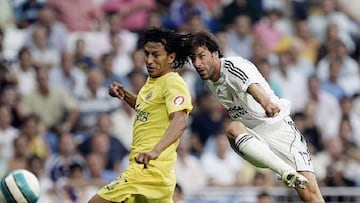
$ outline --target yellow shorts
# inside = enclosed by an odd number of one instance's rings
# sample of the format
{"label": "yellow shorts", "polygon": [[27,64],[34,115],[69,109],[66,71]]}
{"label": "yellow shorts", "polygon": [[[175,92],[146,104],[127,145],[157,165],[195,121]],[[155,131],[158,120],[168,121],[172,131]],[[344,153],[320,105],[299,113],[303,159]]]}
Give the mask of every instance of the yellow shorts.
{"label": "yellow shorts", "polygon": [[119,176],[119,178],[113,181],[99,190],[98,195],[104,199],[113,202],[140,203],[172,203],[173,194],[175,186],[175,176],[169,178],[165,178],[161,170],[153,166],[149,166],[148,168],[144,169],[143,165],[139,164],[133,163]]}

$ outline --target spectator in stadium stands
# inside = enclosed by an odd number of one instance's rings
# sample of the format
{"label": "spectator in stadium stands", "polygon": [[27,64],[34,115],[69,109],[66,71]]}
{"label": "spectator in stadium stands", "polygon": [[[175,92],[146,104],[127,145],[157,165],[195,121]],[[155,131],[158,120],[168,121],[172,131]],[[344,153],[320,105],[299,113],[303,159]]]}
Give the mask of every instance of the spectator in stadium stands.
{"label": "spectator in stadium stands", "polygon": [[305,108],[303,112],[296,112],[292,114],[292,117],[296,125],[299,130],[304,136],[307,142],[309,150],[311,154],[315,154],[320,151],[323,150],[323,142],[321,132],[314,122],[314,118],[313,114],[315,113],[313,108],[315,104],[312,102],[308,102],[305,107]]}
{"label": "spectator in stadium stands", "polygon": [[12,144],[14,149],[14,152],[11,158],[12,159],[9,159],[7,163],[7,167],[6,171],[9,172],[16,169],[21,169],[26,168],[26,163],[28,156],[32,155],[31,154],[31,152],[28,147],[28,141],[26,137],[24,136],[19,136],[14,139]]}
{"label": "spectator in stadium stands", "polygon": [[182,27],[186,25],[186,21],[192,16],[196,15],[201,18],[199,19],[205,27],[211,29],[211,24],[212,18],[209,12],[206,7],[203,3],[202,1],[190,0],[174,0],[171,4],[169,10],[170,19],[174,27],[172,28],[175,28],[179,30],[185,30],[187,29]]}
{"label": "spectator in stadium stands", "polygon": [[108,114],[100,114],[98,118],[96,126],[84,141],[80,144],[80,149],[83,155],[87,156],[86,155],[92,152],[100,153],[105,161],[105,167],[107,170],[111,170],[116,172],[120,172],[122,167],[121,168],[120,162],[128,153],[128,149],[124,145],[112,132],[112,122]]}
{"label": "spectator in stadium stands", "polygon": [[[132,68],[132,72],[143,72],[143,74],[146,74],[146,69],[144,57],[144,53],[143,50],[139,49],[134,51],[133,51],[131,55],[132,62],[133,66]],[[131,71],[128,76],[128,78],[131,74]]]}
{"label": "spectator in stadium stands", "polygon": [[39,118],[31,114],[30,114],[23,119],[19,135],[22,136],[26,137],[28,143],[27,147],[33,155],[34,154],[35,154],[42,158],[47,158],[50,154],[50,147],[46,139],[46,128],[43,128],[42,124],[39,119]]}
{"label": "spectator in stadium stands", "polygon": [[48,5],[49,4],[44,4],[42,8],[41,7],[38,14],[38,18],[35,23],[30,26],[26,29],[26,35],[25,46],[29,47],[33,47],[33,43],[34,43],[31,39],[34,31],[36,30],[38,26],[42,26],[46,27],[47,30],[48,28],[48,39],[47,46],[56,50],[60,52],[66,51],[68,43],[67,41],[68,33],[66,26],[61,22],[56,19],[54,8]]}
{"label": "spectator in stadium stands", "polygon": [[63,89],[59,88],[51,87],[49,83],[49,71],[45,68],[38,68],[36,74],[37,84],[37,88],[32,92],[26,96],[22,99],[22,104],[27,112],[36,115],[45,126],[49,130],[54,130],[60,127],[64,130],[71,130],[75,125],[76,119],[77,121],[78,112],[74,98],[67,94]]}
{"label": "spectator in stadium stands", "polygon": [[354,41],[352,40],[352,36],[356,36],[359,31],[359,27],[356,22],[352,21],[346,13],[342,12],[337,8],[336,1],[328,0],[323,0],[320,5],[319,12],[310,13],[308,17],[309,27],[312,33],[319,39],[325,39],[326,28],[330,23],[335,23],[339,29],[339,37],[344,43],[347,48],[350,52],[354,51]]}
{"label": "spectator in stadium stands", "polygon": [[340,101],[340,106],[342,114],[342,117],[349,121],[349,124],[352,131],[353,135],[351,138],[352,141],[359,147],[360,147],[360,114],[357,114],[354,108],[354,99],[351,97],[346,97],[341,100]]}
{"label": "spectator in stadium stands", "polygon": [[225,54],[223,55],[229,57],[231,56],[235,56],[236,54],[236,52],[230,47],[230,43],[231,43],[228,38],[228,36],[225,31],[226,30],[221,30],[217,32],[216,33],[216,37],[219,42],[219,44],[221,51]]}
{"label": "spectator in stadium stands", "polygon": [[264,191],[260,192],[257,196],[257,202],[260,203],[270,203],[274,202],[273,198],[272,197],[268,192]]}
{"label": "spectator in stadium stands", "polygon": [[52,86],[61,88],[67,92],[67,94],[68,94],[74,97],[76,96],[76,93],[85,91],[86,81],[86,74],[78,67],[74,65],[74,60],[73,55],[69,52],[63,52],[61,55],[61,60],[60,65],[53,68],[49,71],[49,80]]}
{"label": "spectator in stadium stands", "polygon": [[113,124],[113,135],[123,143],[125,147],[129,150],[131,149],[132,139],[132,132],[133,128],[132,125],[136,115],[134,111],[126,105],[123,105],[110,115],[110,118]]}
{"label": "spectator in stadium stands", "polygon": [[[123,105],[114,112],[111,114],[111,118],[113,125],[113,133],[129,150],[131,149],[132,139],[133,121],[135,117],[136,113],[134,112],[132,108],[127,105]],[[132,92],[137,93],[139,92],[141,88],[145,83],[146,79],[146,75],[145,74],[142,70],[134,69],[128,76],[129,84],[130,84],[128,88],[131,89]],[[141,55],[140,56],[144,57],[145,56]]]}
{"label": "spectator in stadium stands", "polygon": [[44,166],[45,168],[45,159],[43,159],[36,155],[30,155],[27,159],[26,165],[26,169],[33,173],[39,180],[40,182],[40,194],[41,194],[37,203],[54,203],[55,194],[54,185],[50,178],[45,175]]}
{"label": "spectator in stadium stands", "polygon": [[307,82],[308,94],[307,98],[308,102],[312,102],[313,106],[312,110],[314,111],[314,121],[316,125],[320,128],[322,134],[322,138],[325,143],[330,138],[336,137],[337,135],[338,124],[340,120],[341,116],[341,112],[338,100],[332,95],[321,89],[321,84],[317,76],[313,75],[313,76],[309,77]]}
{"label": "spectator in stadium stands", "polygon": [[280,23],[281,15],[282,15],[281,11],[276,9],[271,9],[273,10],[267,10],[265,14],[253,27],[256,38],[260,40],[264,43],[266,49],[271,50],[275,50],[273,49],[277,46],[276,45],[282,38],[287,33],[283,33],[279,26],[282,26],[278,23]]}
{"label": "spectator in stadium stands", "polygon": [[247,15],[251,18],[250,19],[251,22],[255,22],[259,20],[261,15],[262,15],[262,11],[261,4],[259,0],[232,0],[231,3],[223,7],[222,12],[223,15],[221,20],[223,25],[225,26],[225,28],[231,27],[231,26],[234,22],[236,17],[240,15]]}
{"label": "spectator in stadium stands", "polygon": [[118,173],[114,172],[116,171],[110,170],[105,168],[106,160],[104,159],[102,154],[95,152],[90,152],[86,157],[87,166],[87,170],[85,171],[85,175],[89,181],[90,182],[99,189],[104,185],[108,184],[109,183],[114,179],[118,177]]}
{"label": "spectator in stadium stands", "polygon": [[25,47],[23,47],[18,51],[17,58],[15,65],[13,66],[14,74],[16,75],[18,83],[17,84],[17,89],[19,93],[23,96],[27,95],[33,91],[36,87],[36,66],[34,65],[31,53],[29,49]]}
{"label": "spectator in stadium stands", "polygon": [[19,15],[18,15],[16,19],[17,27],[21,29],[23,29],[29,27],[29,26],[37,21],[39,14],[39,10],[43,7],[44,3],[43,1],[35,0],[25,0],[27,1],[22,1],[15,9]]}
{"label": "spectator in stadium stands", "polygon": [[351,151],[352,153],[355,149],[359,148],[356,142],[356,137],[354,133],[352,125],[348,117],[344,116],[340,119],[338,136],[342,141],[344,150],[346,154],[352,157]]}
{"label": "spectator in stadium stands", "polygon": [[[243,162],[241,158],[240,160],[234,152],[231,149],[228,142],[227,136],[223,133],[220,132],[216,137],[215,151],[211,151],[205,152],[201,157],[201,163],[205,173],[207,177],[207,185],[210,186],[226,187],[247,185],[244,181],[243,174]],[[221,171],[221,173],[218,172]]]}
{"label": "spectator in stadium stands", "polygon": [[26,110],[20,102],[20,98],[21,96],[18,92],[15,86],[8,86],[1,89],[0,87],[0,104],[9,107],[12,116],[12,120],[11,125],[18,129],[21,124],[21,121],[27,114]]}
{"label": "spectator in stadium stands", "polygon": [[5,40],[4,31],[0,26],[0,61],[1,61],[5,59],[4,52],[4,38]]}
{"label": "spectator in stadium stands", "polygon": [[221,131],[224,120],[224,113],[223,109],[216,100],[216,98],[209,92],[205,92],[196,99],[197,103],[197,111],[193,113],[193,118],[190,124],[191,133],[190,142],[191,146],[190,147],[190,152],[194,155],[200,157],[206,150],[210,150],[214,151],[214,141],[219,132]]}
{"label": "spectator in stadium stands", "polygon": [[[8,1],[0,1],[0,27],[9,28],[15,27],[15,17],[14,12],[15,12],[12,6],[13,5],[12,2]],[[1,55],[1,49],[0,51],[0,54]],[[1,61],[1,56],[0,59]]]}
{"label": "spectator in stadium stands", "polygon": [[249,60],[256,64],[257,63],[265,59],[266,60],[274,67],[276,67],[278,64],[278,58],[277,53],[267,49],[262,41],[258,40],[254,41],[251,51],[252,49],[252,58]]}
{"label": "spectator in stadium stands", "polygon": [[[313,158],[316,174],[319,180],[319,184],[322,185],[327,185],[326,180],[328,171],[327,171],[329,166],[333,164],[336,169],[336,167],[345,166],[346,159],[346,155],[343,147],[343,143],[341,139],[338,137],[334,137],[336,138],[331,138],[329,139],[324,142],[325,148],[324,150],[316,154],[311,158]],[[334,174],[328,174],[331,176]]]}
{"label": "spectator in stadium stands", "polygon": [[254,37],[252,32],[251,21],[250,17],[247,15],[239,15],[234,18],[234,22],[232,28],[227,30],[227,34],[228,34],[227,38],[232,43],[229,43],[230,48],[235,51],[236,54],[241,56],[247,59],[251,59],[252,57],[252,52],[248,50],[252,50],[253,45],[254,41]]}
{"label": "spectator in stadium stands", "polygon": [[184,23],[183,26],[179,27],[178,30],[179,32],[190,33],[195,32],[200,30],[204,30],[208,29],[208,26],[203,22],[199,13],[195,13],[193,14],[189,14],[187,18],[186,18]]}
{"label": "spectator in stadium stands", "polygon": [[[106,21],[108,28],[107,28],[109,33],[106,35],[110,38],[113,34],[118,34],[120,37],[122,44],[121,48],[123,53],[131,53],[137,48],[138,36],[137,34],[130,31],[123,27],[123,17],[117,12],[111,12],[107,14]],[[110,39],[108,40],[110,43]]]}
{"label": "spectator in stadium stands", "polygon": [[321,42],[319,49],[318,48],[317,59],[316,64],[318,64],[320,60],[327,56],[331,48],[331,45],[335,42],[341,39],[339,35],[339,30],[338,26],[334,23],[329,23],[326,28],[325,35],[325,40]]}
{"label": "spectator in stadium stands", "polygon": [[131,31],[136,32],[143,30],[145,28],[148,17],[150,12],[155,8],[155,4],[154,0],[149,0],[145,1],[141,0],[107,0],[102,4],[102,9],[106,12],[118,12],[122,19],[121,26],[123,28]]}
{"label": "spectator in stadium stands", "polygon": [[84,173],[85,173],[86,167],[78,163],[72,163],[69,167],[69,173],[68,177],[64,178],[63,182],[61,185],[62,187],[60,191],[61,192],[59,196],[63,196],[58,199],[62,201],[77,202],[85,202],[89,197],[96,189],[96,188],[92,189],[92,187],[91,183],[86,177]]}
{"label": "spectator in stadium stands", "polygon": [[85,166],[85,160],[83,156],[77,151],[77,146],[74,138],[74,134],[67,132],[61,132],[57,135],[59,136],[58,141],[58,152],[54,153],[46,160],[45,165],[45,172],[46,176],[50,178],[55,185],[60,179],[65,178],[69,176],[69,168],[71,164],[76,163],[81,164],[79,165]]}
{"label": "spectator in stadium stands", "polygon": [[177,151],[178,156],[175,165],[175,172],[177,179],[178,184],[182,185],[183,193],[187,195],[195,194],[205,187],[207,184],[207,177],[205,173],[202,165],[199,160],[199,158],[192,155],[189,150],[190,143],[188,137],[184,136],[180,141]]}
{"label": "spectator in stadium stands", "polygon": [[[112,55],[113,67],[111,68],[113,73],[119,77],[126,77],[126,75],[130,72],[133,65],[131,59],[131,53],[127,52],[123,46],[124,45],[124,41],[122,41],[122,39],[119,34],[110,34],[110,43],[111,47],[109,53]],[[111,84],[109,83],[105,86],[107,87]]]}
{"label": "spectator in stadium stands", "polygon": [[33,62],[34,64],[38,66],[42,66],[47,68],[50,69],[59,65],[60,61],[60,52],[54,48],[49,46],[48,41],[49,43],[49,37],[50,31],[47,27],[38,25],[33,31],[31,41],[32,39],[33,43],[29,48],[30,51],[32,56]]}
{"label": "spectator in stadium stands", "polygon": [[342,85],[343,81],[342,82],[342,78],[340,78],[341,67],[342,65],[340,60],[337,60],[335,59],[331,61],[329,65],[329,74],[327,79],[322,80],[321,88],[325,91],[331,94],[337,98],[338,100],[339,101],[344,98],[346,97],[346,93]]}
{"label": "spectator in stadium stands", "polygon": [[306,77],[297,71],[293,66],[291,62],[291,59],[289,51],[283,51],[278,53],[279,61],[278,68],[276,68],[271,72],[270,79],[277,82],[281,88],[281,96],[291,101],[292,105],[292,112],[302,111],[306,101],[307,97],[303,95],[307,95],[306,82]]}
{"label": "spectator in stadium stands", "polygon": [[103,14],[100,8],[95,5],[92,0],[79,0],[75,1],[71,0],[46,0],[55,10],[60,21],[64,23],[70,32],[79,31],[93,31],[99,29],[99,22]]}
{"label": "spectator in stadium stands", "polygon": [[358,62],[353,58],[349,54],[348,50],[345,45],[341,40],[336,40],[329,45],[329,51],[327,55],[320,60],[317,66],[317,74],[320,79],[323,80],[329,77],[329,65],[332,60],[339,60],[341,63],[341,69],[339,77],[339,81],[342,81],[341,84],[345,91],[347,96],[351,96],[356,93],[360,91],[360,71]]}
{"label": "spectator in stadium stands", "polygon": [[269,84],[272,90],[274,91],[275,95],[280,96],[278,97],[282,96],[282,88],[278,82],[271,77],[274,70],[273,66],[272,66],[266,58],[257,60],[255,64],[259,71],[265,79]]}
{"label": "spectator in stadium stands", "polygon": [[86,47],[86,43],[84,39],[80,37],[75,41],[75,48],[73,53],[74,61],[74,66],[78,67],[81,70],[86,73],[89,70],[95,68],[95,61],[93,57],[89,54],[87,52]]}
{"label": "spectator in stadium stands", "polygon": [[12,158],[14,150],[13,143],[14,139],[18,136],[19,129],[16,128],[11,125],[12,121],[12,116],[10,107],[3,104],[0,104],[0,157],[1,163],[5,164],[7,164],[3,162],[7,162],[10,158]]}
{"label": "spectator in stadium stands", "polygon": [[87,74],[87,78],[86,87],[85,91],[80,92],[76,93],[77,107],[79,114],[78,130],[86,132],[94,126],[96,125],[97,119],[100,114],[114,112],[120,105],[118,101],[108,96],[107,88],[102,85],[102,76],[100,71],[96,69],[90,70]]}
{"label": "spectator in stadium stands", "polygon": [[[102,87],[107,88],[113,81],[120,82],[126,82],[125,78],[114,72],[114,68],[116,68],[121,69],[123,66],[121,64],[114,64],[114,59],[115,56],[111,53],[105,53],[107,54],[103,54],[100,59],[100,64],[99,64],[101,72],[102,81],[103,81],[101,85]],[[130,64],[128,64],[129,66],[130,68]],[[118,66],[116,67],[115,65],[116,65]],[[126,86],[128,86],[127,83]]]}
{"label": "spectator in stadium stands", "polygon": [[16,76],[12,70],[11,71],[10,61],[2,60],[0,62],[0,90],[4,89],[5,87],[12,86],[16,86],[18,82]]}

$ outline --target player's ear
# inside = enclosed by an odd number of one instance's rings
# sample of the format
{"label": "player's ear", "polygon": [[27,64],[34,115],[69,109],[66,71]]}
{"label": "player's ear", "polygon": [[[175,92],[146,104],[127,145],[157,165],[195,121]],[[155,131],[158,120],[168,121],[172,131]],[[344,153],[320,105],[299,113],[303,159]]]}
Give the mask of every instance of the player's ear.
{"label": "player's ear", "polygon": [[215,51],[211,53],[213,58],[215,58],[213,57],[217,58],[219,57],[219,53],[216,51]]}
{"label": "player's ear", "polygon": [[168,64],[172,64],[174,62],[176,55],[175,53],[172,53],[168,55]]}

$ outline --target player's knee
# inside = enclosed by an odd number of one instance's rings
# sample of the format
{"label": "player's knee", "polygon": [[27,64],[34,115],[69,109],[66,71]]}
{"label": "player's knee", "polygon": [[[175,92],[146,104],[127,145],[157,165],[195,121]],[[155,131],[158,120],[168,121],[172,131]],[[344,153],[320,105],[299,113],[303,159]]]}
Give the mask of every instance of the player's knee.
{"label": "player's knee", "polygon": [[243,134],[247,132],[246,128],[241,122],[237,121],[232,121],[228,126],[226,130],[226,133],[228,137],[232,139],[236,139],[236,138],[239,134]]}

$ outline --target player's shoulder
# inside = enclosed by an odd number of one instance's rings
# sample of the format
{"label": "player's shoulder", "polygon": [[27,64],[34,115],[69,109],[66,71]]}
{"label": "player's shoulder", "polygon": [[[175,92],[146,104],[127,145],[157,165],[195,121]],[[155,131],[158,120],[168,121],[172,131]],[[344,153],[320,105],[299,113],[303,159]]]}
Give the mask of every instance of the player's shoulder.
{"label": "player's shoulder", "polygon": [[178,72],[172,71],[174,72],[170,72],[165,75],[164,76],[163,78],[164,82],[178,81],[179,79],[181,82],[182,78]]}
{"label": "player's shoulder", "polygon": [[248,60],[240,56],[232,56],[230,57],[226,57],[221,59],[224,65],[228,67],[229,66],[237,68],[247,67],[248,66],[252,66],[253,64]]}
{"label": "player's shoulder", "polygon": [[246,59],[240,56],[228,56],[230,57],[225,57],[221,58],[222,61],[237,62],[243,62],[245,59],[246,61]]}
{"label": "player's shoulder", "polygon": [[167,76],[163,78],[163,83],[164,87],[168,87],[173,85],[171,84],[185,84],[185,82],[183,78],[182,78],[178,72],[171,72],[165,75]]}

